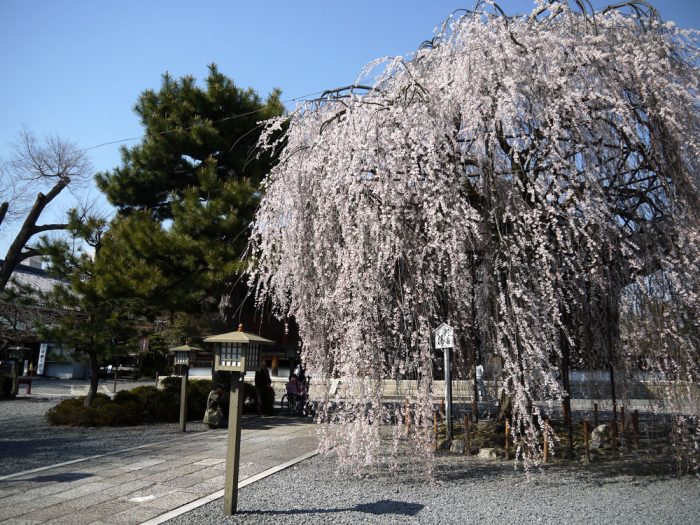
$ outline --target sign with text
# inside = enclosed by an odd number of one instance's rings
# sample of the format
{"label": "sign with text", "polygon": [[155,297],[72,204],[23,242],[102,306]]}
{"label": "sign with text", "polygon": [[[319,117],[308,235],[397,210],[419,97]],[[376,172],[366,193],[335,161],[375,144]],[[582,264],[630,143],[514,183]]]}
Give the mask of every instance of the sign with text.
{"label": "sign with text", "polygon": [[454,348],[454,329],[446,323],[440,324],[435,331],[435,348],[437,349]]}
{"label": "sign with text", "polygon": [[36,371],[37,375],[43,375],[47,352],[48,344],[43,342],[40,347],[37,365],[37,369]]}

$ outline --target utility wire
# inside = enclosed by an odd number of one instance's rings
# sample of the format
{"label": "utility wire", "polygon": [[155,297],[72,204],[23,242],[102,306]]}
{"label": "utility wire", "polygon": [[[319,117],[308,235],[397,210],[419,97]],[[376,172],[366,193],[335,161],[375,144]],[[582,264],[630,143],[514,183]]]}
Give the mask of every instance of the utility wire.
{"label": "utility wire", "polygon": [[[143,137],[141,136],[114,140],[98,144],[97,145],[81,149],[80,151],[84,152],[100,148],[105,146],[127,142],[141,139]],[[212,122],[212,124],[215,124],[248,116],[262,111],[266,108],[259,108],[259,109],[240,114],[227,116]],[[150,135],[153,136],[159,136],[182,131],[188,131],[198,126],[195,124],[184,128],[181,127],[163,131]],[[281,101],[282,104],[304,100],[308,97],[325,93],[327,91],[323,90],[307,94],[297,97]]]}

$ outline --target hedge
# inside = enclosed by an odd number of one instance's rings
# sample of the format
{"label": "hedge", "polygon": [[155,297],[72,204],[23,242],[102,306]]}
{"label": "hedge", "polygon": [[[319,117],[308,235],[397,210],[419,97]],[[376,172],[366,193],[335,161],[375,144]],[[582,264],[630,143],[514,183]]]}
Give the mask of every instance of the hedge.
{"label": "hedge", "polygon": [[[177,377],[168,377],[163,380],[163,388],[159,389],[153,386],[141,386],[128,390],[117,392],[113,399],[104,394],[97,394],[91,407],[84,406],[85,397],[67,399],[47,411],[46,418],[50,425],[77,426],[130,426],[154,422],[174,422],[179,420],[181,379]],[[212,380],[197,380],[188,382],[188,419],[197,420],[203,417],[209,392],[212,388]]]}

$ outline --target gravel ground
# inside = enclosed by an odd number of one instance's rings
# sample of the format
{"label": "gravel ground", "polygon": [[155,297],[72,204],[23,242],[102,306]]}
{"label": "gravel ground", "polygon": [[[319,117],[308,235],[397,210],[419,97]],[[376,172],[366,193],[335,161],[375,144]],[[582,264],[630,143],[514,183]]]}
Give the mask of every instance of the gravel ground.
{"label": "gravel ground", "polygon": [[[220,499],[169,521],[171,525],[204,525],[217,523],[264,524],[374,524],[433,523],[437,524],[468,523],[488,524],[493,523],[612,524],[700,524],[700,481],[696,476],[676,477],[671,460],[642,455],[630,461],[602,460],[581,468],[573,463],[549,465],[541,472],[534,472],[528,481],[523,473],[500,461],[488,462],[445,454],[436,459],[435,482],[427,482],[409,461],[393,473],[385,472],[359,478],[337,473],[334,456],[315,457],[240,490],[238,514],[230,519],[222,516],[223,503]],[[48,427],[43,416],[59,399],[17,399],[0,402],[0,476],[84,457],[174,438],[180,435],[177,423],[121,428],[90,428]],[[188,431],[205,430],[201,423],[188,423]]]}
{"label": "gravel ground", "polygon": [[548,465],[544,471],[533,473],[529,481],[509,464],[445,456],[438,459],[434,483],[427,482],[405,467],[402,472],[378,474],[360,479],[337,473],[334,457],[318,456],[242,489],[239,494],[238,513],[229,519],[222,515],[223,503],[220,499],[168,521],[169,525],[202,525],[218,523],[255,524],[437,524],[497,523],[520,524],[528,523],[606,525],[614,523],[637,524],[691,524],[700,522],[700,480],[695,477],[675,477],[670,463],[608,462],[581,467]]}
{"label": "gravel ground", "polygon": [[[170,439],[181,436],[178,423],[111,428],[95,428],[51,427],[46,423],[44,415],[48,409],[58,403],[61,399],[17,399],[0,401],[0,475],[5,475],[85,457]],[[188,432],[202,431],[206,428],[199,422],[188,422]]]}

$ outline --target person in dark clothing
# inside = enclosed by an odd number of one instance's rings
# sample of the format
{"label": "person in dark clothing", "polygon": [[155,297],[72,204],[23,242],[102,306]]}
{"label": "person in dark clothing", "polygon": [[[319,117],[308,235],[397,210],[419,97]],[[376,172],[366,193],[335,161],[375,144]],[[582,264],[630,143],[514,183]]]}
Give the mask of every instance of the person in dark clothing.
{"label": "person in dark clothing", "polygon": [[307,387],[306,382],[306,376],[303,368],[300,362],[295,368],[293,372],[293,376],[297,378],[297,379],[301,385],[304,385],[304,387]]}
{"label": "person in dark clothing", "polygon": [[274,402],[274,392],[270,375],[265,363],[263,363],[255,375],[255,383],[258,415],[260,416],[263,412],[268,415],[271,415]]}

